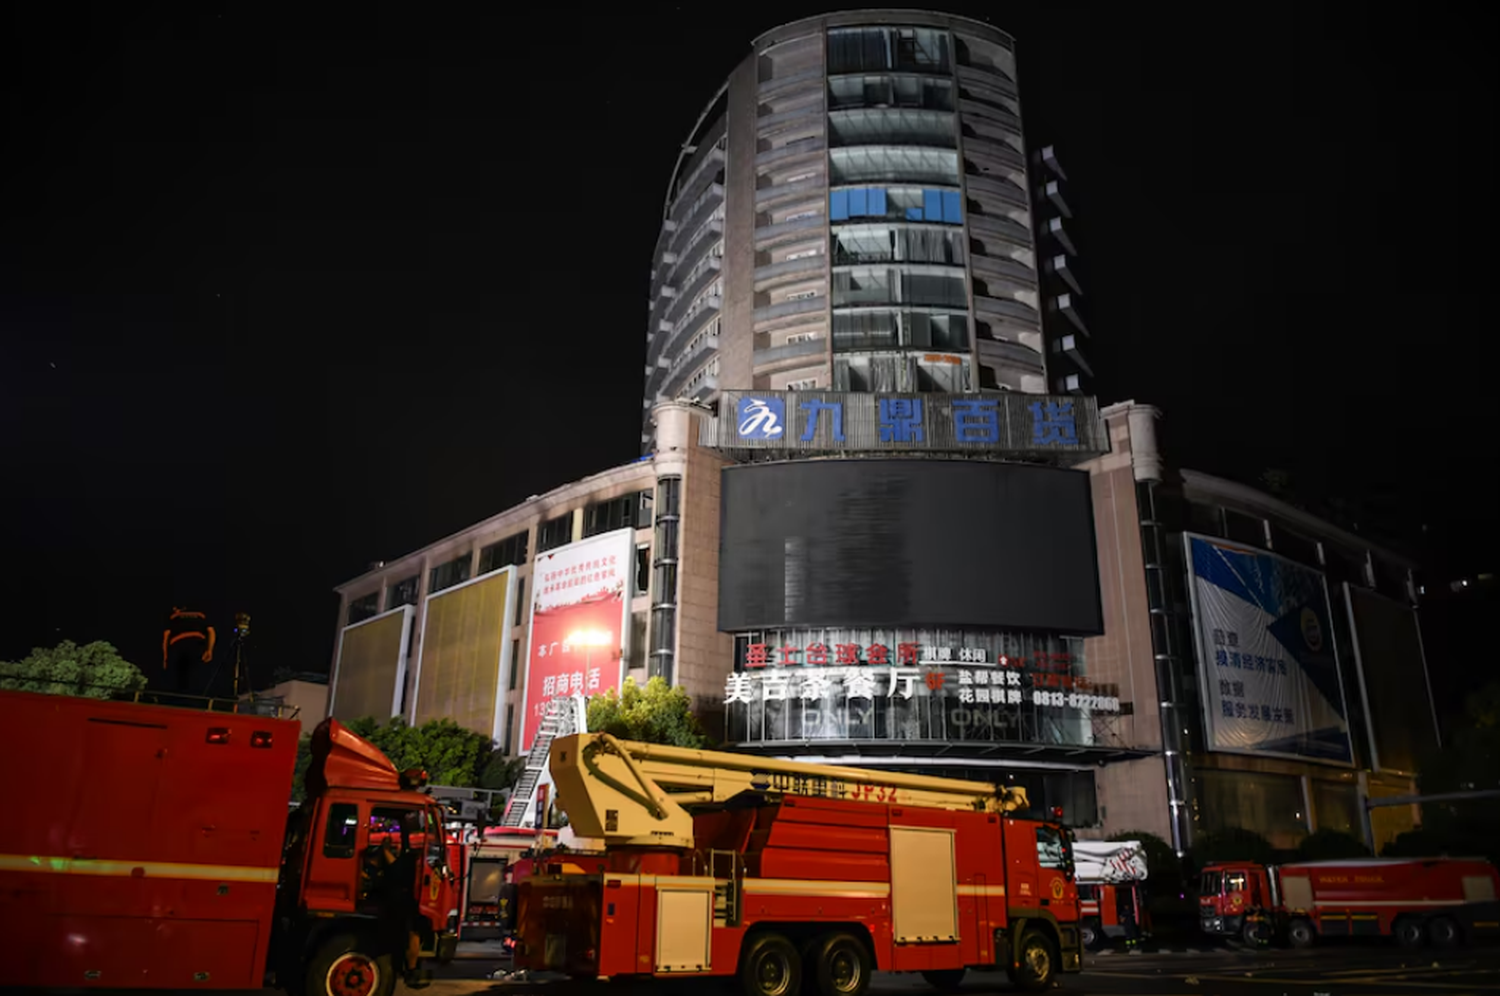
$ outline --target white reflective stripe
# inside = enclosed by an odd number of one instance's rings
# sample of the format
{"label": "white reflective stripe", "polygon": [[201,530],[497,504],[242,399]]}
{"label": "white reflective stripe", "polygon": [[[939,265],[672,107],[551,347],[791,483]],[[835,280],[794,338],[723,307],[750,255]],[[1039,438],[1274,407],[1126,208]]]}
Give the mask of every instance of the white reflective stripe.
{"label": "white reflective stripe", "polygon": [[605,880],[607,885],[652,886],[682,886],[712,888],[724,880],[717,880],[711,877],[699,876],[631,875],[607,874]]}
{"label": "white reflective stripe", "polygon": [[279,877],[279,868],[138,861],[80,859],[72,858],[11,855],[0,855],[0,871],[103,876],[112,877],[137,877],[275,883]]}
{"label": "white reflective stripe", "polygon": [[957,891],[958,895],[979,896],[1002,896],[1006,895],[1005,885],[987,885],[983,886],[969,885],[957,885]]}
{"label": "white reflective stripe", "polygon": [[760,879],[746,878],[744,882],[744,893],[749,894],[780,895],[839,898],[887,898],[890,894],[890,883],[866,882],[772,879]]}

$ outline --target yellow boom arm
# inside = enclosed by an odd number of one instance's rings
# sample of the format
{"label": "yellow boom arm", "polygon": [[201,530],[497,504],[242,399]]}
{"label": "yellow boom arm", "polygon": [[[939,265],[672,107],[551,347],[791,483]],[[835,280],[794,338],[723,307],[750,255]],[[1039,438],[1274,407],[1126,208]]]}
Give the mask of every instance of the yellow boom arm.
{"label": "yellow boom arm", "polygon": [[977,782],[856,768],[779,760],[750,755],[689,749],[618,740],[606,733],[581,733],[557,739],[551,744],[550,765],[559,804],[577,835],[617,844],[693,847],[692,810],[719,805],[748,792],[771,796],[796,795],[873,802],[920,808],[1005,813],[1028,809],[1026,791]]}

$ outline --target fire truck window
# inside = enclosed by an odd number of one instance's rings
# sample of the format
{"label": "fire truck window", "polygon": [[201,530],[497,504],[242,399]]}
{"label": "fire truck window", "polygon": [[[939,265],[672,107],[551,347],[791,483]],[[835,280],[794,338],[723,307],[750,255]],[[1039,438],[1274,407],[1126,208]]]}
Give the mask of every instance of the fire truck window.
{"label": "fire truck window", "polygon": [[1199,894],[1205,897],[1216,896],[1220,894],[1222,883],[1222,876],[1220,872],[1204,872],[1201,876]]}
{"label": "fire truck window", "polygon": [[1246,887],[1246,875],[1242,872],[1231,872],[1226,874],[1226,891],[1230,892],[1243,891]]}
{"label": "fire truck window", "polygon": [[372,809],[369,824],[369,843],[370,847],[391,846],[399,856],[411,847],[413,833],[421,834],[424,827],[424,814],[422,810],[401,808],[382,808]]}
{"label": "fire truck window", "polygon": [[330,858],[351,858],[355,856],[358,824],[358,808],[356,804],[344,803],[336,803],[330,806],[323,847],[324,856]]}
{"label": "fire truck window", "polygon": [[1051,827],[1041,826],[1036,829],[1036,836],[1039,866],[1043,868],[1067,869],[1066,852],[1061,832]]}
{"label": "fire truck window", "polygon": [[434,810],[428,809],[426,816],[426,840],[427,862],[432,869],[441,869],[445,866],[447,858],[445,836]]}

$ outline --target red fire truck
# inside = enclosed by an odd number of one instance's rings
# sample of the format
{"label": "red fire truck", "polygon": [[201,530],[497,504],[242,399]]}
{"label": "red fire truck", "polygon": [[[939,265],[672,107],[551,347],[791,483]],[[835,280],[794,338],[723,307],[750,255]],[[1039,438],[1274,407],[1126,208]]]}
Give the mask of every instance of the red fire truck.
{"label": "red fire truck", "polygon": [[1500,934],[1500,902],[1496,902],[1500,878],[1494,866],[1482,860],[1438,858],[1430,859],[1360,859],[1298,863],[1267,867],[1251,862],[1227,862],[1205,866],[1200,877],[1200,927],[1206,933],[1239,937],[1258,945],[1279,936],[1298,948],[1313,944],[1317,937],[1394,936],[1404,946],[1417,947],[1430,940],[1437,947],[1452,947],[1471,937]]}
{"label": "red fire truck", "polygon": [[1058,973],[1081,970],[1078,905],[1069,832],[1063,826],[1014,817],[1029,806],[1024,792],[981,783],[617,741],[607,734],[577,734],[553,741],[549,760],[559,808],[578,837],[602,843],[602,849],[539,859],[518,888],[517,967],[588,978],[737,976],[747,994],[796,995],[806,979],[827,996],[861,996],[875,970],[920,972],[938,988],[956,987],[968,969],[1004,969],[1027,991],[1050,988]]}
{"label": "red fire truck", "polygon": [[1114,941],[1137,942],[1151,931],[1143,886],[1148,874],[1144,850],[1138,841],[1075,841],[1074,850],[1080,903],[1082,942],[1086,949],[1100,950]]}
{"label": "red fire truck", "polygon": [[501,897],[506,873],[538,846],[539,837],[546,842],[555,842],[558,832],[550,829],[539,834],[536,830],[502,827],[489,827],[473,833],[460,847],[449,849],[458,858],[452,862],[461,882],[459,936],[463,941],[492,939],[500,936],[504,924],[501,917]]}
{"label": "red fire truck", "polygon": [[305,802],[287,818],[301,724],[266,716],[0,691],[0,757],[41,759],[47,782],[14,794],[0,827],[0,923],[6,924],[5,982],[29,987],[189,989],[258,989],[270,979],[294,994],[390,994],[399,976],[411,987],[426,984],[422,958],[451,959],[457,941],[445,926],[454,901],[438,805],[419,789],[426,780],[422,772],[399,773],[383,753],[330,718],[314,730]]}

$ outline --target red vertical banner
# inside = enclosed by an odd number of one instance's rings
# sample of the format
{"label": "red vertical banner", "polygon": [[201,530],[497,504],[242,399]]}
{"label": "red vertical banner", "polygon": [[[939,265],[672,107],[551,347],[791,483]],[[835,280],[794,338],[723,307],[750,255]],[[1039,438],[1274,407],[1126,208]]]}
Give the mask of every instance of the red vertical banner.
{"label": "red vertical banner", "polygon": [[550,704],[557,699],[577,695],[588,697],[619,689],[629,638],[628,617],[634,559],[634,529],[624,529],[571,544],[538,556],[533,569],[531,619],[527,658],[520,753],[529,753]]}

